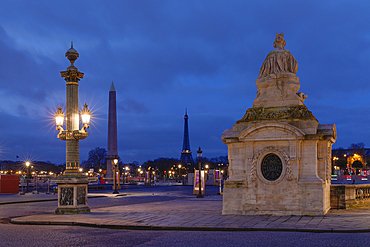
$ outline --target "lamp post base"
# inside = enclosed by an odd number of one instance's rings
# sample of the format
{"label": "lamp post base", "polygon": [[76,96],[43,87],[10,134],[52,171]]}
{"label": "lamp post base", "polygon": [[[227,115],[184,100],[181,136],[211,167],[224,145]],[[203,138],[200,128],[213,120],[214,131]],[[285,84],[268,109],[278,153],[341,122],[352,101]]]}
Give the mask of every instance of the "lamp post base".
{"label": "lamp post base", "polygon": [[205,197],[201,194],[203,193],[198,193],[197,197],[195,198],[203,198]]}
{"label": "lamp post base", "polygon": [[77,177],[61,177],[56,182],[58,185],[58,207],[55,211],[56,214],[72,214],[89,213],[90,209],[87,205],[87,194],[88,190],[87,185],[89,181],[85,178]]}
{"label": "lamp post base", "polygon": [[58,208],[55,210],[55,214],[75,214],[90,213],[90,208],[88,207],[85,207],[81,208]]}

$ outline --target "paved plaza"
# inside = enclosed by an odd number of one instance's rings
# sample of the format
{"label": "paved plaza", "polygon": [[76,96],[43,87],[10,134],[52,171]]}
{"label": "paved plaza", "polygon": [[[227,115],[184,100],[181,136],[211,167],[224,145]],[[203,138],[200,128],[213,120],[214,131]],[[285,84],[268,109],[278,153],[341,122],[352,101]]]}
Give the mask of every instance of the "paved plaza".
{"label": "paved plaza", "polygon": [[[341,210],[331,210],[327,216],[276,216],[264,215],[258,216],[236,215],[222,215],[222,195],[217,195],[217,188],[210,187],[209,194],[202,198],[196,198],[192,195],[190,186],[175,186],[179,188],[136,188],[122,189],[118,195],[114,195],[109,191],[98,191],[89,193],[89,202],[93,203],[94,198],[101,198],[101,200],[122,200],[113,205],[106,204],[101,206],[92,208],[91,213],[74,215],[57,215],[52,212],[56,209],[57,199],[56,195],[43,193],[37,194],[27,194],[23,196],[17,194],[11,195],[0,195],[0,209],[3,205],[22,204],[27,204],[32,202],[36,205],[46,201],[55,201],[55,208],[21,217],[13,217],[9,218],[10,223],[16,224],[45,225],[69,225],[119,229],[161,230],[204,231],[291,231],[314,232],[370,232],[370,212],[368,208]],[[134,200],[145,195],[146,200],[133,203],[122,203],[126,200]]]}

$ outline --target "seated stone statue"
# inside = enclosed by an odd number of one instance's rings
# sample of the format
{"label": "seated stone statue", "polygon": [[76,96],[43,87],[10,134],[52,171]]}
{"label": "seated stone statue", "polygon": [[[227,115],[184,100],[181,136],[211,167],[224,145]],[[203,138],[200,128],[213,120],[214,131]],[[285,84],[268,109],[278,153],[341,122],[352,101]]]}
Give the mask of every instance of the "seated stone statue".
{"label": "seated stone statue", "polygon": [[273,45],[276,49],[270,52],[267,56],[261,67],[259,74],[259,78],[265,77],[270,74],[293,73],[293,74],[297,73],[298,69],[298,64],[296,60],[293,55],[289,51],[284,48],[286,44],[283,33],[279,34],[277,32],[275,41]]}
{"label": "seated stone statue", "polygon": [[283,37],[283,33],[276,35],[275,41],[273,45],[276,49],[269,53],[261,67],[259,74],[259,78],[255,80],[257,87],[257,94],[252,107],[270,107],[291,106],[302,105],[307,96],[301,92],[297,93],[300,87],[299,79],[295,74],[298,70],[298,63],[292,54],[287,50],[285,48],[286,43]]}

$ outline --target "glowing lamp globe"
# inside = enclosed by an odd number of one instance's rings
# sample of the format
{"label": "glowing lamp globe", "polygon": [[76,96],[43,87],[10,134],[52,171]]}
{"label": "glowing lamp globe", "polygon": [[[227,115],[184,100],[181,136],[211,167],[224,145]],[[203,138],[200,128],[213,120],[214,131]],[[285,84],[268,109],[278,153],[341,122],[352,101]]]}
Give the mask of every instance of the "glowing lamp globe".
{"label": "glowing lamp globe", "polygon": [[85,102],[83,110],[81,112],[81,119],[83,124],[89,124],[90,122],[90,117],[91,113],[89,109],[86,107],[88,106]]}
{"label": "glowing lamp globe", "polygon": [[200,158],[202,157],[202,152],[200,146],[199,149],[197,152],[197,157]]}
{"label": "glowing lamp globe", "polygon": [[58,111],[56,112],[55,117],[56,125],[58,126],[62,126],[64,121],[64,116],[65,116],[62,110],[62,107],[58,107]]}

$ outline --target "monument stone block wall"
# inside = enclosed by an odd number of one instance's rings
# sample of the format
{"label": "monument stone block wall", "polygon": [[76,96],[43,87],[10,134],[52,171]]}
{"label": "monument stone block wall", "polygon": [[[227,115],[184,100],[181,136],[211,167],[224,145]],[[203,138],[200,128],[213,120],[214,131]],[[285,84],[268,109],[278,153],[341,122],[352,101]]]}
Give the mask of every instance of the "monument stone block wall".
{"label": "monument stone block wall", "polygon": [[300,87],[299,79],[295,74],[298,70],[298,64],[292,54],[284,48],[285,44],[282,34],[277,34],[274,45],[276,49],[268,54],[260,70],[260,77],[256,81],[258,92],[252,108],[248,109],[243,117],[234,124],[232,129],[226,129],[221,138],[228,147],[229,167],[229,179],[225,183],[223,203],[223,214],[252,214],[293,215],[325,215],[330,208],[330,197],[331,147],[336,139],[336,130],[334,124],[320,124],[314,116],[303,103],[307,96],[298,91]]}

